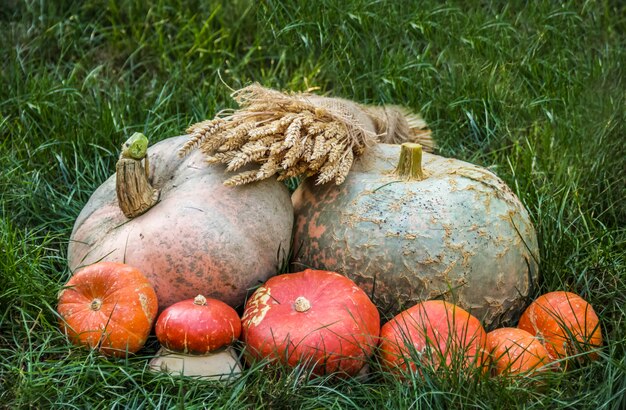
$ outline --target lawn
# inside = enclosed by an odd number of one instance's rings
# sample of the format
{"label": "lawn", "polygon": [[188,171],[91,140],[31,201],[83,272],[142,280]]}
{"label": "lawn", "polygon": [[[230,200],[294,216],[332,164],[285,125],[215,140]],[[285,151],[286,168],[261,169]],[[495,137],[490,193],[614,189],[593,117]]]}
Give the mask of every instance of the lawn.
{"label": "lawn", "polygon": [[[13,408],[356,408],[535,408],[626,409],[626,7],[618,1],[515,2],[495,1],[261,1],[57,1],[5,0],[0,8],[0,343],[0,407]],[[541,284],[536,294],[563,289],[580,294],[593,305],[601,320],[605,341],[597,360],[577,363],[566,371],[542,375],[534,382],[452,373],[400,381],[378,372],[364,379],[301,378],[303,369],[277,372],[253,366],[236,382],[224,384],[151,373],[146,364],[157,348],[154,336],[139,354],[125,359],[110,359],[70,346],[56,325],[56,295],[71,275],[66,262],[67,243],[76,217],[94,189],[114,172],[120,145],[135,131],[143,132],[154,142],[182,133],[189,124],[212,117],[221,109],[234,107],[230,91],[255,82],[274,88],[302,91],[317,86],[318,92],[371,104],[397,103],[422,113],[432,130],[441,155],[459,158],[487,167],[505,180],[529,210],[539,236]]]}

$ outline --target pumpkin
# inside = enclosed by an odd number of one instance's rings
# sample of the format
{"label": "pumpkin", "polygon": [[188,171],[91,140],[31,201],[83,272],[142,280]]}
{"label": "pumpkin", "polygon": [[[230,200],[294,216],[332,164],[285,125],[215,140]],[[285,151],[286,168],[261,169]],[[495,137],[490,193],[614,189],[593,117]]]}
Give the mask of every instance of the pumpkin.
{"label": "pumpkin", "polygon": [[179,157],[178,150],[188,141],[186,136],[165,139],[146,150],[147,140],[135,153],[132,148],[142,140],[140,136],[130,138],[125,145],[116,172],[94,192],[75,222],[68,247],[68,260],[71,271],[100,260],[124,262],[140,268],[151,282],[159,298],[161,310],[179,301],[192,298],[200,293],[208,297],[221,300],[233,307],[243,306],[248,290],[260,284],[273,275],[289,251],[293,221],[293,210],[286,186],[273,178],[241,187],[224,187],[224,166],[207,164],[201,152],[196,150],[183,158]]}
{"label": "pumpkin", "polygon": [[241,324],[239,316],[233,308],[221,301],[214,299],[207,299],[202,295],[198,295],[193,299],[178,302],[168,307],[159,315],[155,327],[155,332],[158,340],[164,347],[170,351],[194,355],[203,355],[228,345],[240,337],[241,329]]}
{"label": "pumpkin", "polygon": [[157,314],[158,303],[156,293],[145,276],[137,269],[126,264],[111,262],[100,262],[81,269],[69,280],[59,295],[58,306],[61,328],[73,344],[87,346],[108,355],[121,357],[127,354],[136,352],[144,346]]}
{"label": "pumpkin", "polygon": [[483,368],[486,339],[486,332],[478,319],[456,305],[440,300],[433,300],[419,303],[402,312],[382,326],[380,338],[381,361],[383,368],[397,374],[408,372],[420,372],[423,365],[436,371],[443,365],[449,369],[459,369]]}
{"label": "pumpkin", "polygon": [[342,185],[326,184],[317,186],[307,178],[292,195],[296,216],[293,248],[298,250],[293,260],[293,265],[336,271],[351,278],[370,295],[383,314],[391,316],[420,301],[442,298],[469,310],[489,328],[516,322],[538,282],[538,249],[535,231],[526,210],[504,182],[486,169],[461,161],[422,152],[418,144],[406,143],[401,145],[377,144],[359,159]]}
{"label": "pumpkin", "polygon": [[[574,293],[562,291],[556,291],[542,295],[531,303],[520,318],[518,328],[525,330],[540,339],[545,346],[552,360],[561,359],[602,345],[602,334],[600,322],[592,306],[582,298]],[[591,353],[589,358],[597,358],[597,353]]]}
{"label": "pumpkin", "polygon": [[242,319],[242,338],[252,359],[268,359],[288,366],[305,365],[318,375],[333,373],[347,375],[355,375],[362,369],[375,347],[380,328],[380,319],[378,311],[365,293],[348,278],[333,272],[308,269],[302,272],[274,276],[258,289],[247,302]]}
{"label": "pumpkin", "polygon": [[546,370],[544,366],[550,362],[548,351],[536,337],[524,330],[516,328],[507,327],[493,330],[487,334],[486,346],[489,353],[495,375],[515,375],[536,370]]}

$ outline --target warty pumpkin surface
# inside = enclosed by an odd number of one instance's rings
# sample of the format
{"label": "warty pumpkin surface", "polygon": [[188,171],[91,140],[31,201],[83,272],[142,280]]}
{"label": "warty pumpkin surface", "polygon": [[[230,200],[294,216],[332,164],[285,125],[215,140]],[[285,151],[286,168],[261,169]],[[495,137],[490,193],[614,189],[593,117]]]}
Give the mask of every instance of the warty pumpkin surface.
{"label": "warty pumpkin surface", "polygon": [[71,271],[100,260],[125,262],[141,269],[155,288],[162,309],[176,302],[194,297],[199,293],[211,298],[219,299],[235,307],[243,304],[249,289],[257,286],[275,273],[278,265],[289,251],[293,219],[293,210],[287,188],[274,178],[239,187],[224,187],[224,166],[206,164],[201,152],[197,150],[182,159],[177,153],[187,139],[184,135],[164,140],[148,148],[150,182],[155,190],[159,191],[159,199],[152,207],[130,220],[120,209],[116,193],[116,175],[112,176],[94,192],[75,222],[68,249],[68,260]]}
{"label": "warty pumpkin surface", "polygon": [[342,185],[326,184],[317,186],[307,178],[292,195],[296,215],[294,241],[293,269],[307,267],[336,271],[349,277],[362,287],[384,314],[391,316],[420,301],[443,298],[464,308],[483,321],[487,328],[514,323],[518,318],[538,280],[538,249],[536,235],[528,214],[519,200],[500,178],[484,168],[461,161],[426,153],[422,154],[421,176],[408,156],[400,166],[401,145],[378,144],[358,160]]}

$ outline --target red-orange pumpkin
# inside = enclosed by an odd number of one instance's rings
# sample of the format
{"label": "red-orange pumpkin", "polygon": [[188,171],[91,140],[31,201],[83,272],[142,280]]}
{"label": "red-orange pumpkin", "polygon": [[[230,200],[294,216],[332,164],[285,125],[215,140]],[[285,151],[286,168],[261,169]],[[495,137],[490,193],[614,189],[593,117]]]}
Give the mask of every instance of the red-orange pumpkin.
{"label": "red-orange pumpkin", "polygon": [[364,365],[376,346],[380,327],[379,313],[367,295],[348,278],[333,272],[307,269],[303,272],[279,275],[270,279],[254,293],[247,303],[242,320],[243,330],[242,337],[252,358],[266,358],[278,361],[289,366],[295,366],[300,363],[310,366],[315,374],[341,373],[354,376]]}
{"label": "red-orange pumpkin", "polygon": [[164,347],[171,351],[195,355],[203,355],[230,344],[240,337],[241,329],[241,324],[239,316],[233,308],[221,301],[199,295],[194,298],[176,303],[165,309],[159,316],[155,328],[157,338]]}
{"label": "red-orange pumpkin", "polygon": [[490,355],[490,359],[495,374],[514,375],[528,372],[536,370],[546,370],[544,366],[550,362],[549,356],[547,350],[538,339],[526,331],[518,328],[500,328],[487,333],[487,350]]}
{"label": "red-orange pumpkin", "polygon": [[[75,222],[68,249],[68,260],[71,271],[100,260],[124,262],[140,268],[151,282],[158,296],[161,310],[179,301],[195,297],[198,293],[220,300],[234,307],[243,306],[248,290],[261,284],[276,272],[277,268],[289,252],[293,219],[293,210],[287,188],[274,178],[238,187],[227,187],[222,184],[227,177],[224,166],[208,165],[200,149],[183,158],[178,157],[178,151],[189,138],[182,136],[167,139],[148,148],[150,182],[153,188],[160,191],[158,202],[144,213],[129,220],[121,210],[116,191],[116,178],[123,173],[112,176],[94,192]],[[132,178],[120,178],[121,182],[137,182]]]}
{"label": "red-orange pumpkin", "polygon": [[[600,347],[603,339],[599,319],[591,305],[581,297],[571,292],[555,291],[543,295],[533,301],[521,316],[518,327],[538,337],[544,344],[552,360],[564,358],[588,349]],[[595,358],[598,354],[592,353],[590,357]]]}
{"label": "red-orange pumpkin", "polygon": [[383,367],[395,373],[412,372],[419,371],[417,361],[436,370],[443,364],[448,368],[462,369],[471,367],[482,368],[485,354],[486,333],[479,320],[458,306],[439,300],[432,300],[419,303],[397,315],[382,327],[380,348]]}
{"label": "red-orange pumpkin", "polygon": [[135,268],[124,264],[111,262],[101,262],[86,267],[77,272],[68,282],[60,294],[58,302],[58,312],[61,318],[60,325],[72,343],[98,349],[106,355],[121,356],[138,351],[145,343],[150,332],[157,313],[158,305],[157,297],[154,290],[144,275]]}

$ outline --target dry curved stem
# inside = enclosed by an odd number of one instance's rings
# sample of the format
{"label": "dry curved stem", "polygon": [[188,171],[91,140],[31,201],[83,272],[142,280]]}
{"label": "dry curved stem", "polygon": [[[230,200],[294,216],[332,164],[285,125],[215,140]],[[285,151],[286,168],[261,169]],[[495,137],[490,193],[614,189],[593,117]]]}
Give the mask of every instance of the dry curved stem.
{"label": "dry curved stem", "polygon": [[366,107],[347,100],[323,97],[305,93],[284,93],[253,84],[231,94],[240,109],[220,112],[215,119],[195,124],[188,128],[189,139],[179,151],[180,156],[186,155],[194,149],[201,149],[210,164],[225,164],[228,171],[237,171],[246,166],[257,166],[254,170],[247,169],[228,179],[224,185],[240,185],[265,179],[277,175],[279,180],[302,175],[311,176],[317,174],[317,183],[333,181],[339,185],[345,180],[355,159],[364,153],[368,147],[380,142],[396,143],[406,141],[418,141],[427,149],[434,146],[430,137],[430,132],[421,118],[399,107]]}
{"label": "dry curved stem", "polygon": [[119,159],[116,165],[116,193],[120,209],[127,218],[133,218],[142,214],[147,211],[158,202],[160,191],[153,187],[149,179],[149,168],[147,148],[148,144],[148,140],[142,133],[135,133],[123,144]]}

